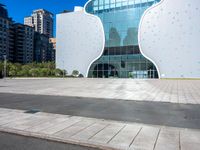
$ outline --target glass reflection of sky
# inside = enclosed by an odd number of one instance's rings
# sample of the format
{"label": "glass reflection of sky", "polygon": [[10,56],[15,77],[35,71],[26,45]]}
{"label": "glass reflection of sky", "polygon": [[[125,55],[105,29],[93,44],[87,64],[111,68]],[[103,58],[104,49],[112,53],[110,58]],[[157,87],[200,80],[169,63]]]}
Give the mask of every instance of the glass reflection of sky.
{"label": "glass reflection of sky", "polygon": [[146,9],[153,5],[154,4],[160,1],[161,0],[91,0],[86,7],[86,11],[89,13],[96,15],[100,18],[103,24],[104,28],[106,43],[106,47],[123,46],[134,45],[138,45],[138,28],[141,17]]}

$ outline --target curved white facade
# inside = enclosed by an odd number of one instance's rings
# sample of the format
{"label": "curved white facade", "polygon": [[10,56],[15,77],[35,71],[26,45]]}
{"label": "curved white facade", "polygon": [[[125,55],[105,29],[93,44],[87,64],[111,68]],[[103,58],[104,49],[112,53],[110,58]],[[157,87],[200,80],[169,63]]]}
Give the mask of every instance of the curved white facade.
{"label": "curved white facade", "polygon": [[[199,0],[163,0],[146,10],[140,22],[138,37],[138,40],[141,53],[155,65],[157,69],[160,78],[200,78],[200,4]],[[91,64],[101,56],[103,52],[105,44],[105,35],[102,23],[100,19],[96,16],[87,13],[83,10],[70,13],[65,13],[57,15],[57,33],[56,68],[65,69],[70,75],[73,70],[78,70],[84,77],[88,77],[88,72]],[[126,21],[122,23],[126,25]]]}
{"label": "curved white facade", "polygon": [[198,0],[162,0],[161,2],[146,11],[142,18],[140,25],[139,34],[139,39],[140,49],[145,56],[153,61],[156,65],[159,71],[161,78],[200,78],[200,15],[200,1]]}
{"label": "curved white facade", "polygon": [[57,17],[57,39],[56,62],[56,67],[58,68],[67,70],[68,73],[71,74],[73,70],[78,70],[80,74],[81,74],[85,77],[87,77],[88,71],[91,64],[94,61],[100,57],[103,51],[105,41],[104,37],[104,33],[102,24],[99,18],[95,16],[87,14],[83,11],[75,11],[77,12],[58,14]]}

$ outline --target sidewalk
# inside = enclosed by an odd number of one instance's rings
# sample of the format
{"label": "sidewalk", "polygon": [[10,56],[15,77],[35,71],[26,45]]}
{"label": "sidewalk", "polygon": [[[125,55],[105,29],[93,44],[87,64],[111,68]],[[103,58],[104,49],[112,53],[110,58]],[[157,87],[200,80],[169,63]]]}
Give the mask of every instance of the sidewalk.
{"label": "sidewalk", "polygon": [[126,149],[143,150],[198,150],[200,146],[200,130],[196,130],[188,129],[149,125],[115,121],[90,118],[76,116],[72,116],[39,112],[34,114],[26,113],[22,110],[0,108],[0,132],[4,132],[13,133],[21,135],[34,137],[56,141],[61,142],[80,145],[85,146],[95,147],[98,149],[121,149],[128,150]]}

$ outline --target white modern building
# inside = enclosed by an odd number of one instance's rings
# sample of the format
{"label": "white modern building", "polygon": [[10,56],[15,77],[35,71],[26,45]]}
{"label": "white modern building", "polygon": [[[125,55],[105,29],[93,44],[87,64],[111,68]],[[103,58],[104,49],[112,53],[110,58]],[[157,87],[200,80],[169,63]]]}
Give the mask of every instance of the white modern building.
{"label": "white modern building", "polygon": [[111,77],[128,78],[200,78],[200,46],[199,42],[200,32],[200,0],[178,0],[174,1],[170,0],[91,0],[86,4],[84,8],[76,8],[74,12],[57,14],[57,35],[56,67],[67,70],[69,74],[74,70],[78,70],[84,77],[107,78]]}

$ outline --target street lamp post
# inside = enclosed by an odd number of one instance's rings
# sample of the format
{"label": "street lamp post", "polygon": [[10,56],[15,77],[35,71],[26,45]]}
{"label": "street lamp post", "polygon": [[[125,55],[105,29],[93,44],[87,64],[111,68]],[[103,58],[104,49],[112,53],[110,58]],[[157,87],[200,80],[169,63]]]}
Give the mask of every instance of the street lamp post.
{"label": "street lamp post", "polygon": [[64,65],[64,60],[62,61],[63,63],[63,79],[65,75],[64,76],[65,72]]}
{"label": "street lamp post", "polygon": [[6,69],[7,63],[7,59],[5,54],[4,57],[4,78],[6,78],[6,74],[7,68]]}

